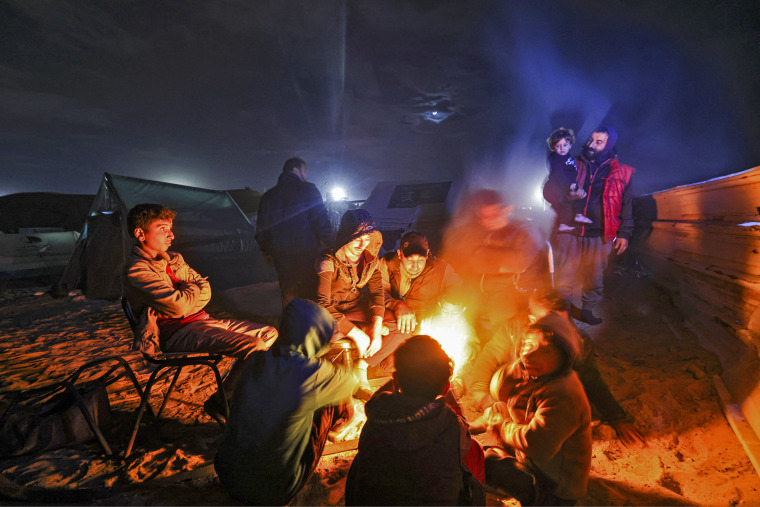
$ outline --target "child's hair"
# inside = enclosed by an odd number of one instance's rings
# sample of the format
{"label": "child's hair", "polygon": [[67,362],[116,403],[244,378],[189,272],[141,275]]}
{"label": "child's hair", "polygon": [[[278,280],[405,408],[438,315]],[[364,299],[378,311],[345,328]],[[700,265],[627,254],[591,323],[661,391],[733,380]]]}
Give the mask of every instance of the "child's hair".
{"label": "child's hair", "polygon": [[404,394],[432,400],[441,395],[449,382],[453,370],[451,360],[436,340],[426,335],[417,335],[410,338],[394,352],[394,361],[398,386]]}
{"label": "child's hair", "polygon": [[574,144],[575,140],[575,136],[573,130],[561,127],[558,129],[554,130],[546,140],[547,143],[550,150],[554,151],[554,147],[557,143],[563,139],[566,139],[570,144]]}
{"label": "child's hair", "polygon": [[564,297],[555,289],[538,288],[529,296],[529,300],[552,312],[564,312],[568,310],[568,306]]}
{"label": "child's hair", "polygon": [[130,235],[134,234],[135,229],[139,228],[147,232],[152,222],[159,220],[164,220],[173,221],[176,215],[176,212],[160,204],[144,203],[134,206],[129,212],[127,218],[127,223],[128,231]]}

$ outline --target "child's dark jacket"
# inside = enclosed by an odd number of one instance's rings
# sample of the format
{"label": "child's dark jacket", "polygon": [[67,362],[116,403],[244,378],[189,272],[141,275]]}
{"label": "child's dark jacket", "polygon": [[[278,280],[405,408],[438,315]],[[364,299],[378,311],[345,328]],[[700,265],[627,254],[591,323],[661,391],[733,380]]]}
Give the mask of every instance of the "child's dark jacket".
{"label": "child's dark jacket", "polygon": [[396,392],[378,392],[365,406],[367,420],[360,438],[358,452],[349,471],[346,487],[346,505],[456,505],[462,491],[463,480],[461,460],[463,439],[469,437],[453,410],[447,406],[443,397],[430,402]]}

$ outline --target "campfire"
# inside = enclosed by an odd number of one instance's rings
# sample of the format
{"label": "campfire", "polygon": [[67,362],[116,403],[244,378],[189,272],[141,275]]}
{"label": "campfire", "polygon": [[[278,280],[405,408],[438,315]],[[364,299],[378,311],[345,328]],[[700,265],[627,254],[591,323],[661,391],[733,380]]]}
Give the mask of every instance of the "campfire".
{"label": "campfire", "polygon": [[440,343],[444,350],[454,362],[453,378],[458,377],[471,352],[471,344],[473,337],[473,331],[465,317],[463,308],[447,304],[436,314],[423,320],[420,326],[420,334],[429,335]]}

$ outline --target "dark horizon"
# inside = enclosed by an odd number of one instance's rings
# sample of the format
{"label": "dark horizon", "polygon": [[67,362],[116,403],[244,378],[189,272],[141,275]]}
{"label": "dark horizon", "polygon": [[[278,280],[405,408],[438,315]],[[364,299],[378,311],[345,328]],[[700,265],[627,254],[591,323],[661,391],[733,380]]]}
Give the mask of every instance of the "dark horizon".
{"label": "dark horizon", "polygon": [[0,5],[0,86],[3,177],[0,195],[23,192],[95,193],[104,172],[222,190],[249,187],[261,192],[275,183],[285,159],[296,155],[308,161],[310,178],[325,194],[336,184],[347,188],[351,199],[366,198],[377,180],[463,180],[471,187],[487,186],[506,189],[518,204],[537,204],[536,191],[545,177],[545,137],[560,125],[575,129],[578,138],[572,152],[577,153],[593,127],[604,122],[618,129],[620,160],[638,169],[634,190],[640,194],[750,169],[759,164],[760,110],[758,7],[750,2],[733,5],[707,0],[661,4],[652,0],[637,3],[580,1],[569,10],[549,1],[366,1],[205,2],[199,1],[80,3],[65,1],[43,3],[8,0]]}

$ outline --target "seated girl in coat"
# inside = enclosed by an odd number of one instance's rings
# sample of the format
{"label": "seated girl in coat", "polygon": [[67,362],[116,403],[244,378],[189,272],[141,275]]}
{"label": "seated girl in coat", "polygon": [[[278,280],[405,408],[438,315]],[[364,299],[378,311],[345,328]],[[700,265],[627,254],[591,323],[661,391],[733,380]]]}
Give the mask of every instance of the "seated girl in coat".
{"label": "seated girl in coat", "polygon": [[492,381],[492,394],[498,401],[490,409],[487,440],[486,463],[486,484],[518,500],[524,505],[571,505],[585,495],[590,468],[592,447],[591,430],[591,411],[583,388],[572,366],[581,349],[578,334],[567,320],[556,314],[548,314],[529,327],[520,349],[518,361],[499,370]]}

